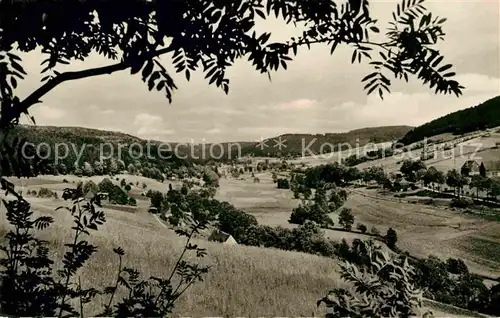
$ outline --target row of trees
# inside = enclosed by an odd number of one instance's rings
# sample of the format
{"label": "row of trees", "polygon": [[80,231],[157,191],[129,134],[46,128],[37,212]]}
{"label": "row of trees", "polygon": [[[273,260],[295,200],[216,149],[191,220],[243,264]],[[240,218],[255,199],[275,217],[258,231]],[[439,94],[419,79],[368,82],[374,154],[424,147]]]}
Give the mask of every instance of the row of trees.
{"label": "row of trees", "polygon": [[476,197],[479,198],[479,192],[486,192],[487,197],[494,198],[500,194],[500,179],[495,177],[486,177],[486,170],[483,164],[480,165],[479,174],[477,174],[470,176],[470,171],[465,164],[461,170],[453,169],[444,173],[431,166],[427,169],[426,164],[419,160],[417,161],[405,160],[401,166],[400,170],[409,181],[417,182],[422,181],[424,185],[441,188],[442,185],[446,185],[454,190],[459,198],[463,193],[464,186],[468,186],[472,189],[476,189]]}

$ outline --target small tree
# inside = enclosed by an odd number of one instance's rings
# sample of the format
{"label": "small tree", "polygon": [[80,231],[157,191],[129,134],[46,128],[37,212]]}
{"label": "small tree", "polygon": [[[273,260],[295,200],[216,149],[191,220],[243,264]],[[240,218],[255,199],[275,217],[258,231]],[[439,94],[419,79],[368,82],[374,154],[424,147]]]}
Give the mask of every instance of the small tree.
{"label": "small tree", "polygon": [[479,169],[480,176],[483,176],[481,177],[486,178],[486,172],[487,172],[483,162],[481,162]]}
{"label": "small tree", "polygon": [[98,184],[98,188],[100,192],[110,193],[112,192],[114,188],[114,184],[113,183],[110,179],[106,178],[105,178]]}
{"label": "small tree", "polygon": [[351,230],[352,226],[354,223],[354,215],[352,214],[352,210],[348,208],[343,208],[340,213],[339,216],[339,224],[343,226],[343,228],[349,231]]}
{"label": "small tree", "polygon": [[359,223],[357,224],[357,228],[360,232],[365,233],[366,233],[367,229],[366,225]]}
{"label": "small tree", "polygon": [[98,190],[99,190],[97,185],[91,180],[89,180],[83,184],[83,188],[84,194],[86,194],[90,192],[92,192],[95,194],[97,194]]}
{"label": "small tree", "polygon": [[392,228],[389,228],[387,231],[385,238],[387,244],[389,248],[395,248],[397,240],[398,240],[397,232]]}
{"label": "small tree", "polygon": [[288,189],[290,188],[290,184],[288,179],[283,179],[281,178],[277,180],[277,188],[280,189]]}
{"label": "small tree", "polygon": [[163,194],[159,191],[151,191],[150,195],[149,195],[151,203],[151,206],[157,209],[159,211],[157,212],[162,212],[164,207],[165,207],[164,203],[165,199]]}
{"label": "small tree", "polygon": [[187,184],[185,183],[183,183],[183,184],[180,191],[183,196],[184,194],[184,196],[188,194],[189,190],[189,188]]}

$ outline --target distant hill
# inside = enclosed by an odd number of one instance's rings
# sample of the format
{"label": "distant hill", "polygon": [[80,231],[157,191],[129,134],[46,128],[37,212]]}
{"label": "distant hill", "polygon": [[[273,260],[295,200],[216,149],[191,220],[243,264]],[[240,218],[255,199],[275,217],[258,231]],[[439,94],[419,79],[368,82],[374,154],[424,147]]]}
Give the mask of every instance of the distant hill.
{"label": "distant hill", "polygon": [[[125,133],[108,131],[77,127],[36,126],[18,125],[11,133],[9,139],[17,138],[24,139],[38,147],[38,154],[45,158],[44,173],[51,173],[55,170],[59,174],[74,173],[90,174],[85,170],[92,170],[92,174],[100,174],[117,173],[122,170],[128,169],[130,165],[145,176],[160,179],[160,174],[185,166],[191,166],[191,162],[180,158],[167,148],[158,147],[160,141],[150,141],[148,149],[148,141]],[[104,165],[100,164],[102,154],[106,160]],[[3,172],[8,175],[8,171]]]}
{"label": "distant hill", "polygon": [[407,133],[400,141],[406,145],[420,141],[426,138],[445,133],[450,133],[458,135],[479,130],[500,126],[500,96],[497,96],[482,103],[477,106],[454,112],[434,120],[423,125],[415,128]]}
{"label": "distant hill", "polygon": [[[286,134],[264,140],[267,146],[263,149],[256,143],[243,148],[242,152],[244,155],[249,154],[256,156],[270,156],[272,157],[282,155],[301,156],[303,148],[309,149],[312,153],[316,154],[327,153],[339,150],[340,145],[347,143],[353,147],[357,145],[362,146],[370,142],[377,143],[398,140],[414,128],[410,126],[383,126],[381,127],[374,127],[358,129],[343,133],[309,134]],[[280,137],[286,147],[282,147],[281,150],[277,146],[277,141]],[[305,155],[309,154],[308,150]]]}
{"label": "distant hill", "polygon": [[[266,147],[262,150],[257,142],[229,142],[218,144],[205,144],[189,145],[172,142],[148,141],[129,134],[118,132],[76,127],[41,126],[21,125],[14,128],[11,138],[15,137],[24,138],[29,142],[39,146],[42,153],[47,156],[49,174],[55,169],[59,173],[79,173],[86,174],[85,168],[91,166],[94,174],[106,173],[110,170],[128,169],[130,164],[145,175],[158,176],[163,173],[177,169],[181,167],[212,160],[226,160],[240,156],[253,156],[257,157],[268,156],[274,157],[283,156],[300,156],[304,145],[315,154],[319,154],[322,149],[324,154],[338,149],[340,143],[348,143],[355,147],[357,143],[362,146],[369,142],[382,142],[395,140],[405,135],[413,127],[405,126],[394,126],[365,128],[343,133],[311,134],[286,134],[265,140]],[[285,146],[280,150],[276,145],[275,140],[281,137]],[[103,165],[99,164],[101,154],[111,158]],[[147,156],[148,142],[150,157]]]}

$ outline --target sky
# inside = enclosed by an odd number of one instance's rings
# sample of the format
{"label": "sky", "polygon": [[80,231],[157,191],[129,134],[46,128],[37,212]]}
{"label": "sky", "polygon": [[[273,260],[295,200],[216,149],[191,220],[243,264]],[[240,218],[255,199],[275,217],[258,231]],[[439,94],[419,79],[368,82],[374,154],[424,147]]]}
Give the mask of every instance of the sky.
{"label": "sky", "polygon": [[[43,103],[35,105],[30,111],[35,117],[37,125],[77,126],[125,132],[143,138],[165,141],[196,142],[251,141],[287,133],[323,133],[342,132],[360,128],[388,125],[405,125],[416,126],[454,111],[473,106],[500,94],[500,4],[500,0],[464,0],[460,1],[442,0],[426,0],[425,5],[432,13],[448,19],[444,26],[445,40],[438,47],[446,62],[454,65],[458,81],[467,88],[460,98],[450,95],[437,95],[415,79],[408,82],[393,82],[391,93],[382,100],[376,95],[366,97],[361,79],[372,71],[369,66],[349,63],[352,51],[349,47],[341,47],[332,56],[328,47],[319,45],[301,51],[286,71],[282,69],[272,75],[272,81],[258,72],[246,61],[239,61],[227,71],[230,82],[230,90],[228,95],[215,86],[209,86],[200,69],[187,83],[183,74],[175,74],[173,78],[180,89],[174,93],[172,105],[161,92],[149,92],[139,75],[131,75],[126,71],[61,84],[43,98]],[[21,99],[39,86],[42,56],[41,52],[32,52],[22,58],[29,77],[20,85],[17,92]],[[258,31],[272,31],[271,40],[284,40],[300,32],[275,19],[258,24]],[[392,0],[371,0],[372,16],[379,19],[379,27],[383,30],[397,2]],[[71,63],[70,70],[77,70],[109,64],[108,60],[96,55],[81,63]],[[174,73],[168,58],[162,58],[163,65]],[[30,123],[26,118],[22,123]]]}

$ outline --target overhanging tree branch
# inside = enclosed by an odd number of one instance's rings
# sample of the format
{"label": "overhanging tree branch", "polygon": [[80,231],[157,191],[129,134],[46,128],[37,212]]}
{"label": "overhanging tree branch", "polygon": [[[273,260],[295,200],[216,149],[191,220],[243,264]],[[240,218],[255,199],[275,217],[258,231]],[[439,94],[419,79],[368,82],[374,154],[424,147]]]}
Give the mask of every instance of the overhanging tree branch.
{"label": "overhanging tree branch", "polygon": [[[0,125],[4,125],[19,117],[22,113],[26,113],[30,107],[37,103],[39,103],[41,98],[60,84],[64,82],[74,80],[107,74],[111,74],[115,72],[124,70],[132,66],[132,61],[124,61],[110,65],[78,71],[65,72],[58,75],[54,78],[50,80],[33,92],[22,101],[15,105],[6,112],[2,113]],[[146,54],[140,58],[139,63],[141,63],[147,60],[161,55],[173,51],[173,47],[167,47],[162,49]]]}

